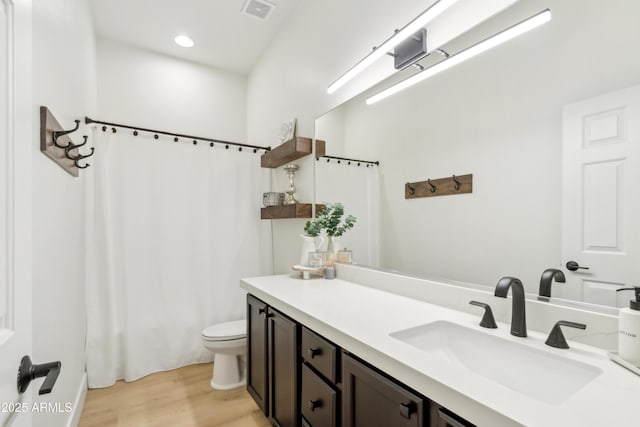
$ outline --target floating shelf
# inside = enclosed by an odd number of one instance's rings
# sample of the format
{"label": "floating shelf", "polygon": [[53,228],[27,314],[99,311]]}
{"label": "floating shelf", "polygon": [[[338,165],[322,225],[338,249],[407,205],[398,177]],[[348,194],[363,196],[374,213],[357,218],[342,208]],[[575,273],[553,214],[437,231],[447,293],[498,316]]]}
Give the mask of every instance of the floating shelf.
{"label": "floating shelf", "polygon": [[[261,219],[274,219],[297,218],[312,218],[312,204],[299,203],[297,204],[273,206],[261,208]],[[325,207],[319,203],[316,207],[316,211],[320,211]]]}
{"label": "floating shelf", "polygon": [[[269,151],[261,156],[261,167],[268,168],[276,168],[305,156],[312,154],[312,139],[303,137],[294,137],[294,138],[284,143]],[[325,156],[325,141],[320,140],[316,140],[316,156]]]}

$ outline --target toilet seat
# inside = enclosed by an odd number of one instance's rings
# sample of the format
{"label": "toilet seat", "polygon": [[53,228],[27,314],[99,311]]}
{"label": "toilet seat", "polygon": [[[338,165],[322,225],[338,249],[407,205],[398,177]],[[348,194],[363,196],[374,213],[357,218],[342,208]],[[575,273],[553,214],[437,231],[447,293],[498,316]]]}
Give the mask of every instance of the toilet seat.
{"label": "toilet seat", "polygon": [[246,320],[237,320],[213,325],[203,330],[202,333],[203,340],[208,341],[234,341],[246,339]]}

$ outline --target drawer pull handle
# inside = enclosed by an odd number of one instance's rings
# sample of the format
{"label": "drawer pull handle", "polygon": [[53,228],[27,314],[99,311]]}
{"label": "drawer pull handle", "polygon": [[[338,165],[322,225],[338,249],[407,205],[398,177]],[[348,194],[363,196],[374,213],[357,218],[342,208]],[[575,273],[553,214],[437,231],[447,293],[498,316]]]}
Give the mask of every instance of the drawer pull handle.
{"label": "drawer pull handle", "polygon": [[411,414],[415,412],[416,408],[415,407],[415,402],[411,402],[407,404],[403,403],[400,403],[399,410],[400,408],[400,414],[405,418],[409,419],[411,418]]}
{"label": "drawer pull handle", "polygon": [[318,356],[322,354],[322,352],[320,348],[309,348],[308,350],[308,354],[311,359],[312,359],[316,356]]}
{"label": "drawer pull handle", "polygon": [[313,412],[317,408],[321,408],[322,404],[322,402],[319,398],[318,400],[309,400],[308,405],[309,409]]}

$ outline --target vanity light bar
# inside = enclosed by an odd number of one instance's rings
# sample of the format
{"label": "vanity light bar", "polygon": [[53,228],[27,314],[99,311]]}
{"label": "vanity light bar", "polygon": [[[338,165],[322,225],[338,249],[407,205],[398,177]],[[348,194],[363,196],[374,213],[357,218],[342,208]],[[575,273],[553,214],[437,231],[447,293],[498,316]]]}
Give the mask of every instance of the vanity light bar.
{"label": "vanity light bar", "polygon": [[341,87],[377,60],[392,50],[399,44],[425,26],[431,21],[442,13],[458,0],[438,0],[421,14],[378,47],[362,60],[355,65],[335,81],[328,86],[327,92],[331,94]]}
{"label": "vanity light bar", "polygon": [[537,27],[551,20],[551,11],[547,9],[505,30],[455,54],[431,67],[424,70],[368,98],[365,102],[369,105],[373,104],[394,94],[413,85],[448,69],[462,62],[488,50]]}

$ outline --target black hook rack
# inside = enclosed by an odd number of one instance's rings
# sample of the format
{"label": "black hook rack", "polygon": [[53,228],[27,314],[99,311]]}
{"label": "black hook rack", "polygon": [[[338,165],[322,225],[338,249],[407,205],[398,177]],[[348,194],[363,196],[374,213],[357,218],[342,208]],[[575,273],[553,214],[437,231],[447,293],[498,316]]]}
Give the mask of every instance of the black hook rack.
{"label": "black hook rack", "polygon": [[445,178],[433,179],[429,178],[425,181],[415,182],[407,182],[405,185],[405,199],[408,199],[449,195],[472,193],[472,188],[473,174],[459,176],[453,175]]}
{"label": "black hook rack", "polygon": [[88,164],[83,166],[78,163],[79,160],[92,156],[95,150],[91,147],[91,153],[85,156],[79,152],[79,148],[85,146],[88,141],[88,136],[83,136],[83,142],[79,144],[75,144],[69,135],[77,131],[80,125],[81,120],[74,120],[75,124],[74,128],[66,130],[63,128],[47,107],[41,105],[40,110],[40,150],[71,175],[75,177],[79,177],[79,170],[88,167]]}

